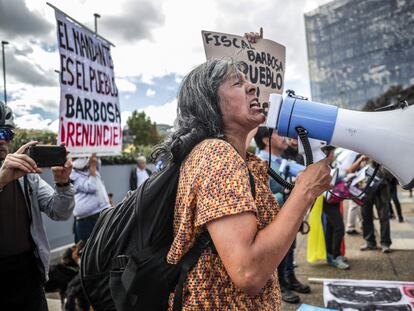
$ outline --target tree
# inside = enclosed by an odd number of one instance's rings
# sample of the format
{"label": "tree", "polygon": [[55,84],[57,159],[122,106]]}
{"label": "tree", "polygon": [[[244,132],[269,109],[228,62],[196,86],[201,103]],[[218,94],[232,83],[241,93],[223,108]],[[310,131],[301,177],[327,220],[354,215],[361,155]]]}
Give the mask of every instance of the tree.
{"label": "tree", "polygon": [[37,141],[43,145],[55,145],[57,140],[57,134],[53,132],[44,130],[19,129],[14,130],[15,134],[11,144],[11,151],[14,152],[24,144],[30,141]]}
{"label": "tree", "polygon": [[133,137],[133,143],[136,147],[144,145],[154,145],[160,142],[160,137],[157,131],[156,124],[155,122],[151,122],[151,119],[147,116],[146,116],[145,112],[140,112],[134,111],[127,121],[128,130],[129,134]]}

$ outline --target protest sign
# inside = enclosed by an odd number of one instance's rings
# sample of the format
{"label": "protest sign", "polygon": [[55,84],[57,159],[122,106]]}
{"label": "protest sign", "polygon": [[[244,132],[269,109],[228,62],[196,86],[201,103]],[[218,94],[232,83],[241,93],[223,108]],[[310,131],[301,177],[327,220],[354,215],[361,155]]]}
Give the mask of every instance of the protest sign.
{"label": "protest sign", "polygon": [[110,47],[107,42],[97,37],[89,30],[79,26],[56,10],[57,30],[57,39],[60,56],[60,85],[61,89],[58,143],[64,143],[73,156],[85,156],[95,152],[99,155],[112,155],[120,153],[122,146],[122,137],[121,116],[118,95],[118,90],[116,86]]}
{"label": "protest sign", "polygon": [[255,43],[251,43],[244,37],[229,34],[206,31],[202,31],[202,36],[207,59],[216,58],[231,57],[235,60],[245,62],[247,71],[246,75],[249,81],[256,85],[258,97],[262,107],[266,109],[268,107],[269,95],[272,93],[283,94],[285,63],[285,47],[277,43],[267,39],[260,39]]}
{"label": "protest sign", "polygon": [[413,310],[414,288],[414,282],[383,281],[365,280],[342,280],[324,280],[324,299],[325,307],[332,308],[338,310]]}

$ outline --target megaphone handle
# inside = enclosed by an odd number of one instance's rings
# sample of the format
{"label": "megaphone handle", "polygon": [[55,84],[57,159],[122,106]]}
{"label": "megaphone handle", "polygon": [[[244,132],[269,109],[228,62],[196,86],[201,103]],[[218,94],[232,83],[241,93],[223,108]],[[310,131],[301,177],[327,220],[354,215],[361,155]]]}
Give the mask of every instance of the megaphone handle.
{"label": "megaphone handle", "polygon": [[322,151],[322,147],[326,146],[326,142],[317,139],[309,138],[307,130],[301,127],[296,128],[299,138],[299,153],[305,153],[306,166],[315,162],[317,162],[325,158],[326,158],[326,154]]}
{"label": "megaphone handle", "polygon": [[304,128],[299,126],[297,127],[296,128],[296,132],[297,131],[300,141],[302,144],[304,151],[306,159],[306,166],[313,163],[313,158],[312,149],[309,141],[308,134],[307,130]]}
{"label": "megaphone handle", "polygon": [[271,168],[269,164],[268,169],[268,175],[281,185],[284,188],[291,190],[293,189],[294,185],[290,183],[287,181]]}

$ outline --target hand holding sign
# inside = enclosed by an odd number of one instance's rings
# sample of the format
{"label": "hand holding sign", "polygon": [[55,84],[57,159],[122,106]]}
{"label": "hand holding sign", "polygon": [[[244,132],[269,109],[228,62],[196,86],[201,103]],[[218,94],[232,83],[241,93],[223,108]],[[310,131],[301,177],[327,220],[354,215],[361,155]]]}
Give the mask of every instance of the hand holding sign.
{"label": "hand holding sign", "polygon": [[260,27],[260,31],[259,33],[255,32],[249,32],[244,35],[250,43],[256,43],[258,39],[262,39],[263,37],[263,29],[264,28]]}
{"label": "hand holding sign", "polygon": [[[228,34],[205,31],[202,31],[202,36],[207,59],[216,58],[231,57],[238,61],[243,61],[246,65],[247,70],[246,75],[250,82],[256,85],[259,99],[261,106],[266,110],[268,106],[269,97],[270,93],[283,94],[283,89],[285,58],[285,47],[277,43],[270,40],[264,39],[257,40],[258,36],[254,33],[247,33],[245,37]],[[264,34],[261,28],[261,36]]]}

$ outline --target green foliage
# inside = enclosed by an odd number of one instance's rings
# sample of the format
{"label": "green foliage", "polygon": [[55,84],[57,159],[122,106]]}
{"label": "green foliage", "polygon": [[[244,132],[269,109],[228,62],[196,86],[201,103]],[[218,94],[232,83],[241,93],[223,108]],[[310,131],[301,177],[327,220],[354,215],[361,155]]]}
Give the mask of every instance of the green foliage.
{"label": "green foliage", "polygon": [[247,152],[254,154],[256,153],[256,147],[251,145],[250,144],[247,148]]}
{"label": "green foliage", "polygon": [[107,165],[116,164],[136,164],[136,160],[138,156],[143,155],[147,158],[147,162],[151,162],[151,154],[153,147],[154,146],[144,145],[146,146],[141,145],[136,148],[131,152],[122,152],[122,154],[117,156],[109,156],[101,157],[102,163]]}
{"label": "green foliage", "polygon": [[137,150],[139,146],[154,145],[159,143],[161,139],[157,131],[155,122],[151,122],[151,119],[147,116],[146,116],[145,112],[140,112],[134,111],[130,117],[128,118],[127,123],[129,133],[133,138],[133,143]]}
{"label": "green foliage", "polygon": [[39,144],[46,145],[55,145],[57,140],[57,134],[50,131],[40,130],[20,129],[16,129],[14,137],[11,143],[11,152],[14,152],[24,144],[30,141],[35,141],[35,140],[39,142]]}
{"label": "green foliage", "polygon": [[143,155],[146,157],[148,163],[151,159],[151,155],[153,148],[153,146],[149,145],[138,145],[135,150],[135,154],[136,156]]}
{"label": "green foliage", "polygon": [[136,158],[133,154],[129,153],[124,153],[124,151],[121,155],[115,156],[109,156],[101,157],[102,164],[108,165],[119,164],[135,164],[136,162]]}

